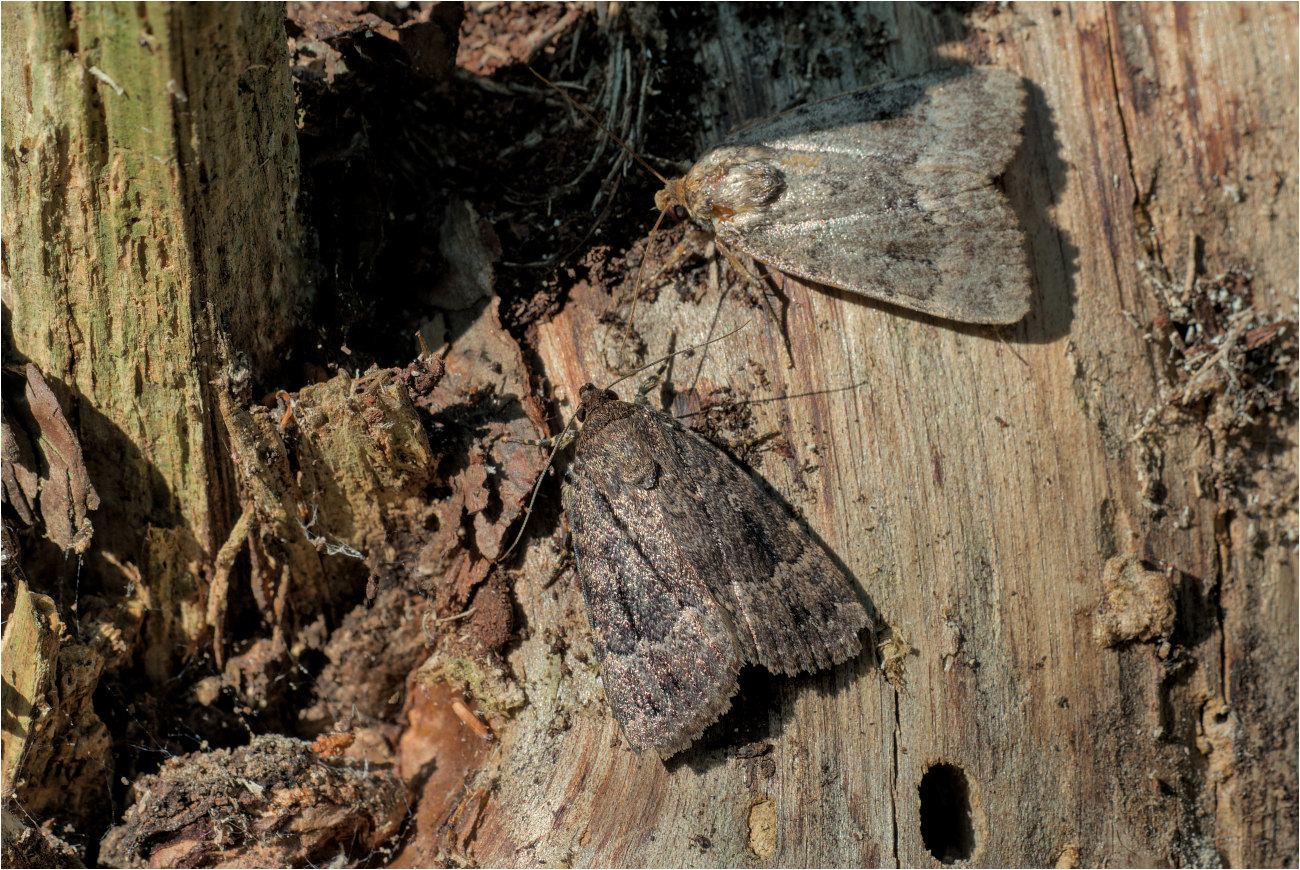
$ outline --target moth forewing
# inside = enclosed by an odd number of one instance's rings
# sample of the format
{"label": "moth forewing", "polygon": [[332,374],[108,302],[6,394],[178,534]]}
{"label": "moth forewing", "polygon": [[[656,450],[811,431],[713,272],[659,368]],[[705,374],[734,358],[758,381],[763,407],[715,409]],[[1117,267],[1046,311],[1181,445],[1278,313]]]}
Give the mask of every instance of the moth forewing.
{"label": "moth forewing", "polygon": [[799,524],[724,453],[665,414],[621,401],[611,392],[586,385],[580,392],[579,417],[583,420],[565,494],[577,567],[607,699],[629,743],[638,750],[653,749],[666,758],[688,745],[729,707],[741,664],[754,663],[780,674],[819,670],[845,661],[861,652],[859,633],[872,622],[848,578]]}
{"label": "moth forewing", "polygon": [[726,244],[793,276],[953,320],[990,324],[1015,323],[1029,311],[1029,274],[1018,219],[993,179],[1002,173],[1020,141],[1025,95],[1022,79],[1007,71],[993,68],[964,68],[933,73],[812,103],[743,127],[698,161],[683,178],[669,181],[655,199],[660,208],[682,213]]}

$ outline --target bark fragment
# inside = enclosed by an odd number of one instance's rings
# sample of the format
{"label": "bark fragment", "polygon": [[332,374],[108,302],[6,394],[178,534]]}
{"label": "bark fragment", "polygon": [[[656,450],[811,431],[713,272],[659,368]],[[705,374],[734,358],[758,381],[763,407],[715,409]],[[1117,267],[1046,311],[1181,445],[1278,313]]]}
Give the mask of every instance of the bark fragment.
{"label": "bark fragment", "polygon": [[78,435],[68,422],[56,397],[35,365],[29,363],[24,366],[25,381],[22,399],[14,409],[13,417],[7,402],[4,409],[3,428],[3,502],[12,506],[21,521],[31,526],[39,515],[46,536],[66,553],[82,554],[89,548],[94,529],[88,514],[99,507],[99,496],[90,480]]}

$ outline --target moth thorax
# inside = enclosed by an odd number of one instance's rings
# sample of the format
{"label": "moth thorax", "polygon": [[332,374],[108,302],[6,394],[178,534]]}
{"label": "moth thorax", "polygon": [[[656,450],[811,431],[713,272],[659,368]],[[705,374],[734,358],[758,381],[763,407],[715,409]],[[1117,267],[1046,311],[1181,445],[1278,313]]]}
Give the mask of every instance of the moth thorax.
{"label": "moth thorax", "polygon": [[578,437],[579,445],[586,441],[593,439],[602,428],[609,423],[628,416],[635,412],[635,406],[620,401],[614,392],[586,384],[579,391],[580,401],[576,416],[582,427]]}
{"label": "moth thorax", "polygon": [[699,161],[682,180],[684,205],[697,221],[715,223],[727,220],[735,216],[765,209],[779,197],[786,187],[785,178],[774,159],[774,151],[758,146],[726,146],[714,150]]}

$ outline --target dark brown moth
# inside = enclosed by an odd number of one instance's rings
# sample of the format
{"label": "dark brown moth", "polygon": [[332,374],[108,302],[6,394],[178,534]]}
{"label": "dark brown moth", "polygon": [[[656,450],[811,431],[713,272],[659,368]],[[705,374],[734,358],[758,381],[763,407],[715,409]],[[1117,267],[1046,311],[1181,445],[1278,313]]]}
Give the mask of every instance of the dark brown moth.
{"label": "dark brown moth", "polygon": [[644,406],[620,401],[614,393],[588,384],[581,389],[578,418],[582,425],[564,493],[579,576],[608,702],[631,747],[670,757],[690,744],[729,707],[741,666],[752,662],[780,675],[821,670],[855,657],[861,650],[860,633],[872,623],[847,577],[805,530],[743,470],[717,448],[670,417]]}
{"label": "dark brown moth", "polygon": [[977,67],[940,71],[811,103],[742,127],[656,195],[656,205],[713,233],[718,241],[790,275],[952,320],[986,324],[1018,322],[1029,311],[1029,276],[1018,219],[993,179],[1004,171],[1020,141],[1026,91],[1021,78],[1006,70]]}

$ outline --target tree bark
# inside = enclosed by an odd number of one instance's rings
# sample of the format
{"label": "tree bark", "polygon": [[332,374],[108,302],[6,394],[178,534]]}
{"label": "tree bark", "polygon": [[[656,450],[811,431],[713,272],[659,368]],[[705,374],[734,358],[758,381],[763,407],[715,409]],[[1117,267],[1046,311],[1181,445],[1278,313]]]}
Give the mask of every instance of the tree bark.
{"label": "tree bark", "polygon": [[[89,701],[102,671],[126,668],[139,653],[149,682],[159,686],[212,635],[206,605],[214,557],[237,514],[230,464],[218,435],[217,380],[250,379],[275,362],[301,296],[297,149],[281,7],[271,5],[13,3],[4,6],[3,292],[6,363],[31,362],[44,373],[85,451],[87,467],[101,500],[93,519],[98,536],[84,562],[50,563],[32,581],[76,617],[60,655],[64,706],[83,705],[68,732],[107,739]],[[46,745],[25,767],[24,809],[38,816],[55,808],[80,816],[102,812],[109,763],[100,740],[48,735]]]}

